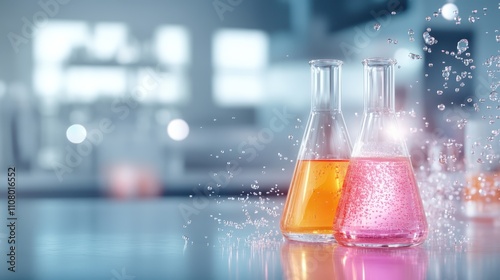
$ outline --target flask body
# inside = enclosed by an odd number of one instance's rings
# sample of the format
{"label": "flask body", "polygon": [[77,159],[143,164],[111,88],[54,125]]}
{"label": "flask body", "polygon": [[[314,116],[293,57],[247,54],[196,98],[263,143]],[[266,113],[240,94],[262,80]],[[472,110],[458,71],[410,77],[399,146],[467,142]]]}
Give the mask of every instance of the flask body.
{"label": "flask body", "polygon": [[351,151],[350,141],[340,106],[340,74],[342,62],[337,60],[315,60],[310,62],[312,83],[312,104],[311,109],[297,159],[296,164],[281,219],[280,227],[284,236],[290,240],[312,242],[326,242],[333,241],[332,228],[344,178],[347,168]]}
{"label": "flask body", "polygon": [[377,247],[400,247],[417,245],[423,242],[427,235],[428,227],[422,202],[406,145],[398,127],[394,106],[394,90],[393,69],[395,61],[390,59],[375,58],[364,60],[364,108],[362,130],[354,146],[352,155],[343,185],[343,189],[336,215],[334,226],[334,237],[340,244],[350,246]]}

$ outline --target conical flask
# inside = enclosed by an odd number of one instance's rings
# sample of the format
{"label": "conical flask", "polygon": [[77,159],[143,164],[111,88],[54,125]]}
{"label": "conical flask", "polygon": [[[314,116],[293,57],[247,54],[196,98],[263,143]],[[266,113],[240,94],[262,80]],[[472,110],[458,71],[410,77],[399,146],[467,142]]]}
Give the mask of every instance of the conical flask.
{"label": "conical flask", "polygon": [[413,246],[421,243],[426,239],[428,227],[422,203],[406,145],[398,127],[394,106],[394,70],[395,60],[382,58],[371,58],[363,60],[364,70],[364,112],[361,132],[355,144],[345,179],[333,229],[335,238],[340,244],[350,246],[379,247],[394,247]]}
{"label": "conical flask", "polygon": [[280,224],[283,235],[289,239],[298,241],[319,242],[326,242],[333,241],[332,229],[333,221],[339,198],[351,151],[350,141],[341,109],[341,84],[340,80],[342,61],[336,60],[322,59],[310,61],[312,86],[312,105],[299,153]]}

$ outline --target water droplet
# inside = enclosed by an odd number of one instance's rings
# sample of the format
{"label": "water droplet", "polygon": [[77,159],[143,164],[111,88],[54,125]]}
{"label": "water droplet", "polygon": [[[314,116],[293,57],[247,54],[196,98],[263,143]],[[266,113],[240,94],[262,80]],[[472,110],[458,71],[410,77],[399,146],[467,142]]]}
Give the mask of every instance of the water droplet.
{"label": "water droplet", "polygon": [[293,135],[289,135],[288,138],[288,139],[292,140],[293,139]]}
{"label": "water droplet", "polygon": [[207,186],[207,190],[211,191],[212,190],[213,190],[212,186]]}
{"label": "water droplet", "polygon": [[437,90],[437,94],[440,95],[444,94],[443,93],[443,91],[441,90]]}
{"label": "water droplet", "polygon": [[489,99],[492,101],[497,101],[498,99],[498,93],[496,91],[492,91],[489,95]]}
{"label": "water droplet", "polygon": [[380,23],[376,22],[378,23],[375,23],[373,29],[374,27],[374,30],[378,31],[379,30],[381,26]]}
{"label": "water droplet", "polygon": [[472,9],[472,14],[477,14],[477,10],[475,8],[473,11]]}
{"label": "water droplet", "polygon": [[416,59],[422,59],[422,57],[420,55],[412,53],[409,53],[408,55],[411,59],[415,60]]}
{"label": "water droplet", "polygon": [[496,35],[496,41],[499,42],[500,42],[500,35]]}
{"label": "water droplet", "polygon": [[427,21],[430,21],[432,19],[430,18],[432,17],[429,16],[425,17],[426,22]]}
{"label": "water droplet", "polygon": [[251,188],[255,190],[259,189],[260,186],[256,184],[251,184]]}
{"label": "water droplet", "polygon": [[454,88],[456,89],[453,91],[458,92],[461,90],[459,88]]}
{"label": "water droplet", "polygon": [[433,67],[433,63],[429,63],[428,65],[429,67]]}
{"label": "water droplet", "polygon": [[470,21],[468,22],[474,23],[476,20],[477,19],[473,16],[469,16],[468,20]]}
{"label": "water droplet", "polygon": [[392,39],[388,38],[387,41],[387,43],[391,44],[392,43]]}
{"label": "water droplet", "polygon": [[458,76],[457,74],[456,79],[457,82],[461,81],[462,78],[459,74]]}
{"label": "water droplet", "polygon": [[441,111],[443,111],[445,109],[445,105],[444,104],[440,104],[436,107]]}
{"label": "water droplet", "polygon": [[457,49],[458,51],[457,55],[459,55],[466,51],[469,47],[468,40],[466,39],[461,39],[457,44]]}
{"label": "water droplet", "polygon": [[467,101],[468,102],[470,103],[474,100],[472,98],[468,98]]}
{"label": "water droplet", "polygon": [[391,14],[392,15],[396,15],[396,11],[392,11]]}
{"label": "water droplet", "polygon": [[430,33],[426,31],[426,32],[423,33],[423,37],[425,44],[429,45],[433,45],[437,43],[437,40],[429,34]]}

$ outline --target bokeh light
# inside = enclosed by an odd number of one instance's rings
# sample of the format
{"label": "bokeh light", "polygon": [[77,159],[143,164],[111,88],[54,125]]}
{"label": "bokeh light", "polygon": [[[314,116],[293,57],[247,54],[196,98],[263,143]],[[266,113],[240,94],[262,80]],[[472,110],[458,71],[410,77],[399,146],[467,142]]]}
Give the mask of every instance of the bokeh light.
{"label": "bokeh light", "polygon": [[455,4],[451,3],[446,3],[442,8],[441,10],[443,18],[444,18],[447,20],[453,20],[458,14],[458,8]]}
{"label": "bokeh light", "polygon": [[66,131],[66,136],[69,141],[75,144],[77,144],[82,143],[85,139],[87,135],[87,131],[86,131],[85,127],[79,124],[74,124],[70,126],[69,126],[67,130]]}
{"label": "bokeh light", "polygon": [[180,119],[173,119],[168,125],[167,130],[169,137],[176,141],[181,141],[185,139],[189,134],[189,126],[184,120]]}

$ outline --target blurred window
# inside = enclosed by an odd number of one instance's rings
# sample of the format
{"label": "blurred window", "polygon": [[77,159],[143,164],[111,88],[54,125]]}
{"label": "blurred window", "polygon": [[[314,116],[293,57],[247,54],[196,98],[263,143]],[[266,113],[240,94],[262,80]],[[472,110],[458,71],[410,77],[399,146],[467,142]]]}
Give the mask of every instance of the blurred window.
{"label": "blurred window", "polygon": [[55,20],[48,22],[38,30],[34,40],[34,89],[43,99],[49,99],[57,96],[59,100],[63,100],[67,102],[91,102],[100,97],[118,97],[128,94],[136,96],[139,102],[171,103],[175,104],[187,101],[189,97],[189,92],[187,71],[190,61],[190,47],[189,32],[181,26],[162,26],[158,28],[150,40],[139,41],[131,35],[125,23],[114,23],[102,22],[91,25],[82,21],[61,21]]}
{"label": "blurred window", "polygon": [[268,61],[268,54],[269,38],[265,32],[256,30],[230,29],[224,29],[214,33],[213,42],[212,55],[214,68],[213,85],[213,93],[216,104],[224,106],[245,105],[250,105],[261,104],[264,99],[264,76]]}

